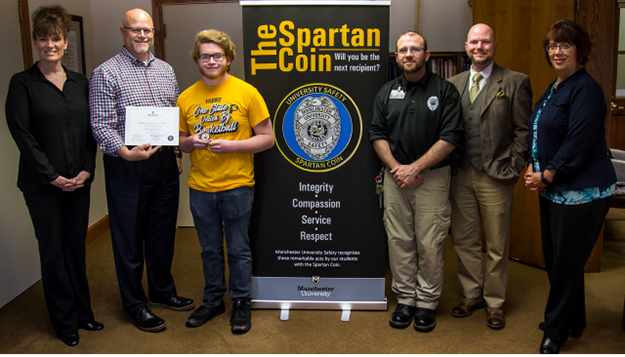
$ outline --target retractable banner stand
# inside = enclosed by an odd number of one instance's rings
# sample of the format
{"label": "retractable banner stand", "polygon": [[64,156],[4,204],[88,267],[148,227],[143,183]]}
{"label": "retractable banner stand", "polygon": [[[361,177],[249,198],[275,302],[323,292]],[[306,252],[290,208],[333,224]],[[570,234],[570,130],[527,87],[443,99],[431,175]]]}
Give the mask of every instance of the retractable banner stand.
{"label": "retractable banner stand", "polygon": [[378,90],[388,79],[389,1],[243,1],[245,80],[255,86],[267,102],[275,134],[275,147],[255,156],[256,186],[250,233],[253,256],[252,306],[256,308],[302,309],[386,310],[385,281],[386,241],[375,179],[381,167],[368,138],[373,102]]}

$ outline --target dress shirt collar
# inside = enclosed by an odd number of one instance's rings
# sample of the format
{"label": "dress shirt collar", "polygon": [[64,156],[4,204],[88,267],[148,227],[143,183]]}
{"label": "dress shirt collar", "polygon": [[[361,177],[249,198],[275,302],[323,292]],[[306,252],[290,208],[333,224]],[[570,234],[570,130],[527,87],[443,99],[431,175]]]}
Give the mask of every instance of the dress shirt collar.
{"label": "dress shirt collar", "polygon": [[148,66],[155,58],[150,51],[149,53],[148,51],[148,59],[147,64],[133,56],[124,46],[122,46],[121,55],[125,58],[130,62],[134,64],[143,64],[144,66]]}
{"label": "dress shirt collar", "polygon": [[[488,82],[488,78],[489,78],[492,72],[494,64],[493,60],[487,67],[480,72],[478,73],[481,73],[483,77],[479,82],[480,86],[480,88],[484,88],[485,84]],[[473,78],[478,72],[474,70],[473,66],[470,66],[469,88],[470,89],[472,85],[473,81]]]}
{"label": "dress shirt collar", "polygon": [[[40,61],[38,61],[31,67],[33,79],[40,80],[47,80],[44,75],[39,68],[37,64]],[[76,82],[77,80],[76,76],[78,75],[76,72],[70,71],[63,65],[62,66],[63,69],[66,74],[66,80],[68,80]]]}

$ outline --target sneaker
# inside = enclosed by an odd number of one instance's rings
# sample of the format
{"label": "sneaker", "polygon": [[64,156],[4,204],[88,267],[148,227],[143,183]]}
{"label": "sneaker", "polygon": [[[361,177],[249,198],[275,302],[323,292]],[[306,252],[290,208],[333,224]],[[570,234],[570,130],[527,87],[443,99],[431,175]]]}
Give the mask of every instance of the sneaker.
{"label": "sneaker", "polygon": [[435,311],[430,309],[422,308],[417,308],[414,320],[414,330],[421,332],[427,332],[431,331],[435,328],[436,324],[435,315]]}
{"label": "sneaker", "polygon": [[205,324],[213,318],[222,314],[226,311],[224,302],[222,301],[218,306],[210,308],[203,305],[194,311],[186,321],[186,326],[191,327],[197,327],[201,326]]}
{"label": "sneaker", "polygon": [[251,329],[251,316],[250,303],[242,300],[233,300],[233,312],[230,320],[231,326],[231,330],[233,334],[240,334],[245,333]]}

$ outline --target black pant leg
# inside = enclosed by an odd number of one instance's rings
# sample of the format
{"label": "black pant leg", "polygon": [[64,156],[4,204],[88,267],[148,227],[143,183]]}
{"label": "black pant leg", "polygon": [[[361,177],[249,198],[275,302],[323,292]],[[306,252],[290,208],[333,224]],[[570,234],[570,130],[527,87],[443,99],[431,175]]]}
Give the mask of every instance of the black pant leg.
{"label": "black pant leg", "polygon": [[579,205],[565,205],[554,203],[540,196],[541,220],[541,230],[543,234],[543,250],[551,287],[545,313],[545,335],[557,342],[564,342],[568,337],[569,328],[585,328],[585,300],[579,297],[584,296],[583,271],[584,267],[594,247],[611,203],[611,197]]}
{"label": "black pant leg", "polygon": [[[50,185],[37,190],[24,189],[23,193],[35,231],[39,247],[42,281],[46,303],[52,324],[56,332],[62,335],[76,333],[79,322],[79,315],[84,314],[93,316],[90,305],[89,292],[85,268],[85,252],[84,248],[89,210],[88,202],[89,190],[84,190],[79,193],[68,193]],[[83,202],[75,207],[64,203],[70,201],[70,197],[86,195],[87,207]],[[67,217],[75,215],[83,217],[68,223]]]}
{"label": "black pant leg", "polygon": [[176,295],[175,285],[171,272],[174,248],[179,192],[178,170],[172,150],[155,152],[147,161],[129,162],[121,158],[105,155],[104,159],[106,179],[107,197],[116,267],[122,300],[125,310],[130,313],[147,304],[148,300],[144,292],[142,284],[144,257],[146,261],[150,297],[161,298]]}
{"label": "black pant leg", "polygon": [[142,286],[143,268],[143,237],[142,230],[137,228],[137,224],[143,220],[138,211],[140,192],[140,188],[138,162],[129,162],[120,157],[114,157],[104,154],[103,159],[105,170],[107,202],[108,206],[111,235],[116,273],[123,307],[126,312],[131,313],[148,303]]}
{"label": "black pant leg", "polygon": [[85,239],[87,234],[89,222],[90,194],[91,186],[89,185],[64,194],[65,220],[66,244],[65,243],[66,269],[69,277],[72,283],[77,311],[79,326],[89,322],[94,321],[94,315],[91,307],[90,292],[86,271],[86,252]]}
{"label": "black pant leg", "polygon": [[173,150],[155,153],[151,169],[159,179],[150,195],[149,220],[145,242],[146,265],[148,278],[148,291],[150,299],[163,299],[177,295],[175,284],[171,271],[173,261],[180,191],[179,174]]}

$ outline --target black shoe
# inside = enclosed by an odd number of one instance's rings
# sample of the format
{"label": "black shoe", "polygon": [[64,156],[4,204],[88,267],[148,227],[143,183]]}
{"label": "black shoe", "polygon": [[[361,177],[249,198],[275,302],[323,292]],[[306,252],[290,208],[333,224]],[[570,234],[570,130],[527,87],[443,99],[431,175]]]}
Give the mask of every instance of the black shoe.
{"label": "black shoe", "polygon": [[540,354],[559,354],[560,346],[560,344],[552,340],[548,337],[545,336],[542,341],[540,347]]}
{"label": "black shoe", "polygon": [[[569,330],[569,333],[571,337],[578,339],[580,339],[583,333],[584,329],[583,328],[581,329],[573,329]],[[544,331],[545,327],[545,323],[544,322],[540,322],[538,328],[542,331]]]}
{"label": "black shoe", "polygon": [[233,334],[240,334],[245,333],[251,329],[251,316],[250,303],[246,301],[240,300],[233,300],[233,312],[230,321],[231,326],[231,330]]}
{"label": "black shoe", "polygon": [[195,304],[193,299],[183,297],[179,296],[173,296],[169,298],[164,300],[151,300],[149,305],[153,308],[167,308],[171,310],[178,311],[186,311],[195,308]]}
{"label": "black shoe", "polygon": [[427,332],[431,331],[435,328],[436,324],[435,315],[435,311],[430,309],[422,308],[417,308],[415,315],[414,324],[414,330],[421,332]]}
{"label": "black shoe", "polygon": [[225,306],[223,300],[219,306],[209,308],[203,305],[194,311],[186,321],[186,326],[191,327],[197,327],[201,326],[205,324],[213,318],[224,313],[226,311]]}
{"label": "black shoe", "polygon": [[72,347],[78,345],[79,341],[79,336],[77,333],[73,334],[65,335],[61,335],[57,333],[57,336],[67,345]]}
{"label": "black shoe", "polygon": [[147,306],[143,306],[133,313],[128,314],[129,319],[135,326],[141,330],[148,332],[157,332],[162,330],[166,328],[165,321],[159,317],[153,314]]}
{"label": "black shoe", "polygon": [[391,318],[389,322],[390,326],[397,328],[405,328],[409,326],[411,322],[416,310],[416,306],[410,306],[403,304],[398,304],[398,305],[392,314]]}
{"label": "black shoe", "polygon": [[89,322],[82,325],[79,327],[81,328],[88,331],[101,331],[104,327],[104,325],[96,321],[91,321],[93,322]]}

